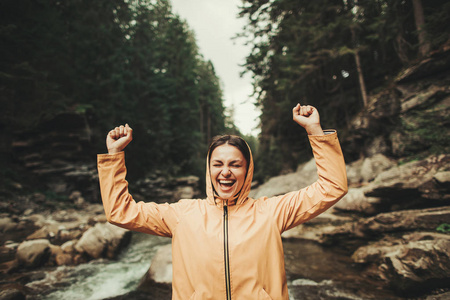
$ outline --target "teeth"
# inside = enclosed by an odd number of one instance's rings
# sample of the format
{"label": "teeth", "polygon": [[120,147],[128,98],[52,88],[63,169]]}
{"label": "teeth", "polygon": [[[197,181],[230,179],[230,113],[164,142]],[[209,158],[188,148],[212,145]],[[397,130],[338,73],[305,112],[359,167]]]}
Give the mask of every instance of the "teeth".
{"label": "teeth", "polygon": [[232,180],[220,180],[220,183],[225,184],[231,184],[235,182]]}

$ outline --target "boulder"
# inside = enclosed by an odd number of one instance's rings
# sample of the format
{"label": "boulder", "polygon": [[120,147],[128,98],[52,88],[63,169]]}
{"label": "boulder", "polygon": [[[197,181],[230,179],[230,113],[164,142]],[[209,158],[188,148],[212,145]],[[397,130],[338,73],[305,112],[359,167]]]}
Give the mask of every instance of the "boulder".
{"label": "boulder", "polygon": [[442,177],[442,172],[446,172],[450,167],[450,155],[446,154],[435,156],[431,156],[423,160],[410,162],[390,169],[379,174],[372,183],[365,188],[365,196],[393,199],[404,199],[408,202],[413,198],[422,198],[428,200],[442,201],[449,204],[450,196],[450,191],[446,185],[440,183],[435,178],[435,174],[438,178]]}
{"label": "boulder", "polygon": [[56,265],[60,266],[65,265],[72,265],[74,262],[74,256],[70,255],[72,254],[64,253],[58,253],[55,257],[55,261]]}
{"label": "boulder", "polygon": [[440,185],[448,189],[449,187],[450,189],[450,171],[441,171],[434,174],[433,179]]}
{"label": "boulder", "polygon": [[195,192],[193,187],[191,186],[180,186],[175,189],[174,196],[172,201],[177,201],[181,199],[193,199],[195,195]]}
{"label": "boulder", "polygon": [[368,266],[368,273],[385,281],[392,288],[403,294],[412,295],[417,295],[417,293],[424,293],[432,289],[448,287],[450,283],[450,235],[431,232],[416,232],[411,234],[405,235],[400,240],[384,240],[365,246],[361,247],[355,251],[352,257],[354,262]]}
{"label": "boulder", "polygon": [[96,259],[102,257],[114,258],[123,247],[128,244],[131,238],[131,232],[108,223],[99,223],[92,227],[85,232],[75,246],[75,249],[79,252],[88,254],[92,258]]}
{"label": "boulder", "polygon": [[450,217],[450,206],[442,207],[424,209],[406,210],[379,214],[375,216],[352,223],[345,224],[336,228],[333,231],[325,233],[321,236],[321,242],[329,244],[339,243],[341,246],[346,244],[353,245],[356,240],[360,240],[361,244],[368,240],[374,240],[386,234],[393,234],[420,231],[435,231],[438,226],[445,223],[449,223]]}
{"label": "boulder", "polygon": [[364,158],[361,168],[361,178],[363,182],[369,182],[375,179],[377,175],[395,166],[396,166],[396,161],[387,157],[382,154],[378,153],[370,157]]}
{"label": "boulder", "polygon": [[61,246],[62,251],[65,253],[72,254],[76,252],[75,247],[77,240],[71,240],[66,242],[62,245]]}
{"label": "boulder", "polygon": [[59,230],[58,225],[56,224],[49,224],[42,227],[30,235],[26,238],[27,240],[42,239],[49,239],[54,238],[57,234]]}
{"label": "boulder", "polygon": [[17,222],[16,222],[12,219],[8,217],[3,217],[1,218],[0,219],[0,231],[1,233],[13,231],[15,230],[17,226]]}
{"label": "boulder", "polygon": [[157,203],[161,203],[170,202],[168,203],[176,202],[181,199],[192,199],[198,197],[201,193],[198,188],[199,182],[199,178],[195,176],[190,176],[175,178],[169,178],[160,172],[156,172],[147,177],[139,180],[134,183],[132,189],[136,191],[133,195],[136,201],[145,201],[147,202],[152,201]]}
{"label": "boulder", "polygon": [[380,213],[381,199],[376,197],[367,197],[364,193],[364,188],[349,188],[348,193],[340,200],[333,206],[333,208],[340,211],[349,212],[353,212],[364,215],[374,215]]}
{"label": "boulder", "polygon": [[354,186],[358,187],[361,186],[363,180],[361,175],[362,165],[364,161],[364,159],[359,159],[355,161],[354,161],[349,164],[346,165],[347,180],[350,187]]}
{"label": "boulder", "polygon": [[138,291],[149,292],[156,286],[163,287],[171,287],[172,279],[173,276],[172,271],[172,244],[166,244],[168,245],[161,246],[153,258],[149,269],[140,282],[138,287]]}
{"label": "boulder", "polygon": [[0,292],[0,299],[3,300],[26,300],[26,295],[27,295],[24,291],[24,287],[17,284],[16,285],[12,285],[6,286],[7,287],[2,286],[2,290]]}
{"label": "boulder", "polygon": [[311,159],[310,161],[302,165],[300,165],[296,172],[273,177],[266,182],[255,189],[251,190],[250,197],[257,199],[264,196],[269,197],[280,195],[303,188],[313,183],[318,179],[316,166],[315,164],[315,160]]}
{"label": "boulder", "polygon": [[333,209],[330,209],[307,222],[293,228],[282,233],[282,238],[287,239],[295,239],[310,240],[318,242],[320,241],[322,235],[326,233],[331,232],[338,226],[352,221],[352,218],[344,216],[340,216],[333,213]]}
{"label": "boulder", "polygon": [[41,266],[45,264],[48,260],[51,254],[51,245],[49,241],[45,239],[36,239],[38,240],[23,241],[19,246],[16,253],[16,257],[18,260],[19,264],[23,266],[32,268]]}

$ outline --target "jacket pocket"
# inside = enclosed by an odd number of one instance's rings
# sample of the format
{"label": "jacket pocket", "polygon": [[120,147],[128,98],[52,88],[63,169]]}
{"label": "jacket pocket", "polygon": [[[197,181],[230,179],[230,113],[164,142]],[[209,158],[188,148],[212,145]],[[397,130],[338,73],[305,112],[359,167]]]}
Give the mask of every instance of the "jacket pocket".
{"label": "jacket pocket", "polygon": [[257,299],[260,300],[273,300],[267,292],[262,288],[259,293]]}

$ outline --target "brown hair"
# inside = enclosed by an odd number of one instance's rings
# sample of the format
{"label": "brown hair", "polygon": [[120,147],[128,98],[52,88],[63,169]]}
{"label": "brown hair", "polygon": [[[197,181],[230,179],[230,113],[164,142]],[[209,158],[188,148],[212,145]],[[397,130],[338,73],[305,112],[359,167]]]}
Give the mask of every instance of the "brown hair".
{"label": "brown hair", "polygon": [[234,135],[222,135],[214,137],[209,147],[208,161],[210,161],[212,153],[216,148],[222,145],[226,144],[231,145],[235,147],[241,152],[244,157],[246,161],[247,167],[247,171],[250,163],[250,151],[248,146],[244,139],[238,136]]}

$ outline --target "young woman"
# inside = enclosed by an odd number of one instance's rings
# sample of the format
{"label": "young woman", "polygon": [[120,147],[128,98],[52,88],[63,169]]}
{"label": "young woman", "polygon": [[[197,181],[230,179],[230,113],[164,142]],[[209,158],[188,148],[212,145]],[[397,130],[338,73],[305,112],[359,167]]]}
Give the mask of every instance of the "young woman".
{"label": "young woman", "polygon": [[319,178],[316,182],[306,188],[277,197],[253,199],[248,197],[253,175],[253,159],[248,145],[238,136],[223,136],[213,140],[207,158],[206,199],[185,199],[173,204],[136,203],[128,191],[123,148],[132,140],[132,130],[128,125],[117,127],[108,133],[106,142],[109,153],[98,155],[98,168],[103,204],[108,221],[123,228],[172,238],[173,272],[172,294],[174,299],[289,299],[286,281],[281,233],[302,223],[324,212],[347,193],[347,182],[345,164],[336,131],[323,132],[318,112],[314,107],[297,105],[293,108],[293,119],[307,131],[316,162]]}

